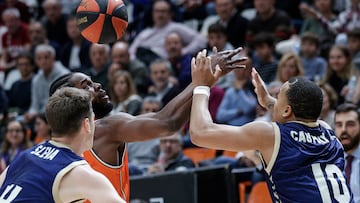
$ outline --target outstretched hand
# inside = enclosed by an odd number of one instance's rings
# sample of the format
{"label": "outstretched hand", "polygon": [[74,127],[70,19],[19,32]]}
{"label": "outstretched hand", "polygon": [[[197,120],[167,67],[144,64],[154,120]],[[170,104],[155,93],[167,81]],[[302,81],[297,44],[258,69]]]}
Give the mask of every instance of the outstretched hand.
{"label": "outstretched hand", "polygon": [[261,106],[267,109],[272,108],[268,106],[274,101],[274,98],[270,96],[269,92],[267,90],[266,86],[264,82],[254,67],[252,70],[252,83],[255,88],[255,92],[257,95],[258,101]]}
{"label": "outstretched hand", "polygon": [[217,80],[221,75],[222,70],[220,69],[218,65],[214,68],[216,70],[212,71],[210,66],[211,62],[211,58],[206,56],[207,52],[206,50],[202,50],[204,51],[200,51],[197,55],[196,58],[192,58],[191,65],[192,79],[192,83],[196,86],[207,86],[211,87]]}
{"label": "outstretched hand", "polygon": [[246,68],[246,66],[243,62],[247,60],[248,58],[246,55],[246,50],[245,50],[241,47],[238,48],[233,50],[229,50],[218,52],[217,51],[216,47],[213,47],[213,54],[210,56],[211,60],[211,69],[214,73],[216,69],[216,65],[219,65],[220,69],[227,72],[231,71],[232,69],[241,68]]}

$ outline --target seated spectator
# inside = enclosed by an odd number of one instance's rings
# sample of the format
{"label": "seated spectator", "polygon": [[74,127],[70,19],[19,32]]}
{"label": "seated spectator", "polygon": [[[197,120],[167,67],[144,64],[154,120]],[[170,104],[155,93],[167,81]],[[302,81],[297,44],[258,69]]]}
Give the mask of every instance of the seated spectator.
{"label": "seated spectator", "polygon": [[240,126],[245,124],[254,120],[256,116],[257,98],[253,90],[254,89],[251,82],[251,68],[246,68],[244,69],[237,69],[233,70],[235,77],[232,86],[227,89],[218,109],[216,116],[216,120],[220,123],[223,123],[236,126]]}
{"label": "seated spectator", "polygon": [[63,51],[61,55],[61,59],[60,59],[63,65],[72,71],[77,71],[81,69],[82,68],[87,68],[91,66],[90,58],[89,56],[89,52],[91,44],[92,43],[83,38],[78,27],[77,28],[76,18],[74,16],[67,18],[66,28],[70,39],[69,42],[65,43],[63,47]]}
{"label": "seated spectator", "polygon": [[[208,45],[207,50],[208,48],[208,53],[211,54],[212,52],[213,47],[216,47],[218,52],[227,50],[231,50],[235,48],[228,42],[225,27],[219,23],[215,23],[209,26],[207,37],[208,39]],[[234,75],[232,71],[219,79],[216,84],[221,88],[225,89],[229,87],[232,83],[234,79]]]}
{"label": "seated spectator", "polygon": [[84,68],[80,71],[90,76],[93,81],[101,84],[104,90],[108,90],[108,75],[107,75],[110,63],[110,46],[107,44],[97,44],[93,43],[90,48],[89,53],[92,66],[90,67]]}
{"label": "seated spectator", "polygon": [[253,43],[254,37],[261,32],[266,32],[273,35],[275,43],[277,43],[283,40],[289,39],[294,32],[290,17],[288,16],[286,12],[280,10],[275,8],[275,0],[254,0],[254,6],[257,12],[255,18],[250,21],[247,28],[246,41],[248,46],[253,47]]}
{"label": "seated spectator", "polygon": [[1,84],[0,85],[0,127],[2,123],[6,117],[8,109],[8,99],[6,94]]}
{"label": "seated spectator", "polygon": [[109,93],[112,104],[113,103],[114,107],[111,113],[115,114],[118,112],[124,112],[128,113],[132,115],[139,115],[141,108],[142,98],[138,95],[136,90],[135,85],[129,73],[130,72],[120,70],[117,71],[111,76],[109,84]]}
{"label": "seated spectator", "polygon": [[277,59],[275,55],[275,48],[274,39],[273,35],[263,32],[255,36],[253,41],[254,49],[253,65],[264,81],[267,84],[275,80],[277,69]]}
{"label": "seated spectator", "polygon": [[47,44],[51,46],[55,49],[56,53],[56,59],[60,59],[62,51],[61,46],[55,41],[49,39],[48,40],[46,31],[41,22],[37,21],[33,21],[35,22],[30,23],[28,28],[30,40],[30,52],[33,57],[34,57],[34,52],[37,45],[43,44]]}
{"label": "seated spectator", "polygon": [[279,61],[276,76],[276,81],[281,81],[279,82],[283,83],[287,82],[291,77],[299,76],[303,76],[304,74],[304,69],[301,60],[299,56],[291,52],[290,53],[284,54]]}
{"label": "seated spectator", "polygon": [[[172,32],[176,32],[180,35],[182,40],[184,43],[184,47],[182,51],[183,54],[195,54],[199,49],[205,48],[206,44],[205,38],[195,31],[185,25],[178,23],[172,21],[171,5],[168,1],[164,0],[155,0],[153,6],[153,16],[154,26],[149,28],[144,29],[135,39],[132,43],[129,50],[131,58],[133,59],[137,57],[148,65],[157,57],[164,59],[168,58],[165,48],[165,39],[168,34]],[[142,51],[139,50],[140,47]]]}
{"label": "seated spectator", "polygon": [[[344,103],[346,95],[349,91],[348,84],[352,76],[356,78],[354,79],[360,84],[358,79],[359,73],[352,63],[351,54],[348,48],[344,46],[338,45],[334,45],[330,50],[329,54],[327,71],[326,72],[325,77],[322,83],[327,83],[334,89],[337,94],[338,98],[338,104]],[[355,101],[352,98],[347,98],[351,101]]]}
{"label": "seated spectator", "polygon": [[55,50],[52,46],[44,44],[37,46],[35,50],[35,62],[39,70],[32,80],[31,87],[31,103],[29,111],[24,115],[25,122],[29,124],[33,122],[34,119],[37,114],[45,112],[45,108],[49,97],[49,90],[51,83],[61,76],[69,72],[60,62],[56,62],[55,59],[56,55]]}
{"label": "seated spectator", "polygon": [[5,137],[2,143],[0,151],[0,171],[4,171],[4,170],[11,162],[14,158],[18,156],[20,152],[32,146],[32,144],[29,139],[30,137],[28,133],[28,129],[26,128],[25,124],[20,122],[21,121],[14,120],[13,121],[9,121],[6,127]]}
{"label": "seated spectator", "polygon": [[42,22],[47,32],[47,35],[50,40],[55,40],[58,44],[63,45],[70,41],[66,28],[67,15],[62,13],[62,6],[60,1],[56,0],[44,0],[42,6],[44,10],[45,14],[43,17],[41,22]]}
{"label": "seated spectator", "polygon": [[329,124],[332,129],[335,129],[335,111],[337,104],[337,95],[333,88],[328,84],[324,83],[319,85],[322,91],[323,95],[323,103],[322,108],[319,119],[323,120],[327,123]]}
{"label": "seated spectator", "polygon": [[153,85],[149,87],[148,96],[154,96],[158,98],[158,99],[162,101],[163,105],[165,105],[180,92],[177,86],[172,83],[171,83],[170,79],[172,74],[171,73],[171,67],[170,63],[166,60],[158,59],[153,62],[150,66],[150,77],[152,81]]}
{"label": "seated spectator", "polygon": [[179,86],[180,91],[181,90],[185,89],[187,85],[191,83],[191,63],[192,55],[188,54],[183,54],[182,51],[183,47],[183,43],[179,34],[178,34],[174,32],[173,33],[169,33],[166,38],[165,43],[166,50],[168,57],[168,59],[171,64],[174,75],[177,82]]}
{"label": "seated spectator", "polygon": [[9,105],[9,112],[13,115],[9,115],[9,118],[18,116],[22,115],[29,110],[31,102],[31,85],[33,77],[34,65],[32,56],[28,52],[24,52],[19,55],[16,61],[16,67],[21,74],[21,78],[13,83],[12,88],[8,91]]}
{"label": "seated spectator", "polygon": [[160,154],[159,154],[157,163],[153,164],[148,167],[147,172],[149,174],[156,174],[161,173],[167,171],[183,171],[195,167],[195,165],[192,160],[185,156],[182,152],[181,133],[177,132],[173,135],[169,136],[160,138]]}
{"label": "seated spectator", "polygon": [[[309,32],[313,33],[319,36],[319,52],[320,56],[325,57],[327,57],[328,53],[329,50],[334,42],[335,38],[335,34],[331,32],[323,27],[319,21],[312,15],[306,15],[300,31],[298,35],[303,36],[304,33]],[[337,16],[336,15],[333,11],[333,0],[313,0],[314,6],[313,4],[315,10],[317,11],[326,18],[329,22],[334,21],[335,21]],[[304,3],[302,3],[299,10],[307,9],[309,7]],[[305,15],[308,12],[304,11]]]}
{"label": "seated spectator", "polygon": [[[118,70],[124,70],[129,72],[136,86],[136,88],[139,94],[143,96],[147,93],[148,84],[149,76],[149,71],[145,64],[136,58],[132,59],[130,57],[129,48],[129,44],[126,42],[122,41],[118,41],[112,46],[111,53],[111,60],[113,64],[115,64],[114,63],[119,65],[117,69]],[[109,73],[113,71],[115,70],[109,70]]]}
{"label": "seated spectator", "polygon": [[[31,16],[29,8],[25,3],[19,0],[6,0],[4,1],[0,1],[3,3],[0,3],[0,13],[3,13],[6,9],[11,8],[15,8],[19,11],[20,15],[20,20],[24,23],[28,24],[30,22],[31,18]],[[1,20],[0,24],[4,23]]]}
{"label": "seated spectator", "polygon": [[[159,144],[159,139],[157,138],[146,141],[128,143],[128,156],[129,162],[135,169],[135,167],[139,169],[143,172],[146,172],[149,165],[151,165],[157,162],[158,157],[160,153]],[[143,114],[153,112],[159,112],[162,107],[162,102],[155,97],[149,96],[144,98],[142,105],[141,112],[140,114]],[[130,175],[132,175],[131,172],[130,170]]]}
{"label": "seated spectator", "polygon": [[[0,67],[8,73],[11,70],[15,67],[15,60],[18,55],[22,52],[28,50],[29,48],[30,41],[28,33],[28,28],[27,24],[22,23],[20,19],[20,11],[15,8],[7,8],[1,15],[7,30],[2,36],[2,46],[3,50],[0,61]],[[9,84],[9,89],[11,86]]]}
{"label": "seated spectator", "polygon": [[42,114],[38,114],[35,118],[35,127],[34,125],[35,136],[34,143],[37,144],[38,144],[45,141],[50,139],[51,137],[51,130],[44,113],[40,113]]}
{"label": "seated spectator", "polygon": [[360,71],[360,28],[356,28],[348,32],[347,35],[348,36],[347,45],[351,53],[352,58],[352,62],[359,71]]}
{"label": "seated spectator", "polygon": [[327,64],[325,59],[319,56],[320,41],[318,36],[317,35],[313,33],[308,32],[303,34],[301,38],[300,49],[300,53],[302,62],[304,69],[304,74],[309,80],[316,81],[316,82],[323,79],[325,75],[326,70],[326,66]]}

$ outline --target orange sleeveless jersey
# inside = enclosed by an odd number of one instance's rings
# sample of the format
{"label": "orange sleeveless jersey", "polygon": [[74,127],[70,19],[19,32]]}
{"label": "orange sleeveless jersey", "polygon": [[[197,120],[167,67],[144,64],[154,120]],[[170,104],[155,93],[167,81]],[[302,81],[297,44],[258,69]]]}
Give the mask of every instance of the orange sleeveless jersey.
{"label": "orange sleeveless jersey", "polygon": [[115,188],[119,195],[127,202],[129,202],[130,190],[130,183],[128,165],[128,158],[127,145],[125,145],[125,151],[123,154],[122,160],[122,164],[119,166],[113,166],[105,163],[99,159],[95,153],[91,150],[86,151],[83,155],[85,160],[86,160],[93,169],[105,175],[110,181]]}

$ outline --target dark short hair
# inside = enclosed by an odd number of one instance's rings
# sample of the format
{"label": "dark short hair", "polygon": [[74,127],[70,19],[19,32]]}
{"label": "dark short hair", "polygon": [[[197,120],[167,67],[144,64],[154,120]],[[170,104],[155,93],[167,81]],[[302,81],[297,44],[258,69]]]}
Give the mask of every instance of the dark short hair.
{"label": "dark short hair", "polygon": [[219,23],[214,23],[210,25],[208,29],[208,33],[211,34],[209,33],[221,34],[226,35],[226,28],[222,25]]}
{"label": "dark short hair", "polygon": [[310,32],[305,32],[301,37],[301,42],[304,43],[302,42],[307,41],[315,44],[317,48],[318,47],[320,46],[320,39],[318,35],[314,33]]}
{"label": "dark short hair", "polygon": [[296,118],[308,119],[313,120],[317,120],[320,114],[322,108],[323,100],[323,95],[321,90],[319,86],[315,83],[309,80],[304,77],[294,77],[289,79],[288,83],[289,87],[286,93],[289,105],[291,106],[293,111]]}
{"label": "dark short hair", "polygon": [[51,83],[49,91],[49,96],[52,96],[55,92],[58,89],[62,87],[72,87],[73,85],[69,83],[69,79],[72,77],[73,73],[68,73],[66,74],[61,76]]}
{"label": "dark short hair", "polygon": [[270,47],[274,47],[275,45],[275,38],[273,34],[266,32],[261,32],[257,34],[256,34],[253,40],[253,47],[255,47],[265,44],[269,46]]}
{"label": "dark short hair", "polygon": [[84,118],[91,118],[92,114],[91,93],[85,90],[75,88],[71,87],[64,87],[56,91],[49,99],[45,112],[48,123],[53,133],[53,137],[61,135],[71,135],[79,131],[81,127],[81,124]]}
{"label": "dark short hair", "polygon": [[360,28],[355,28],[351,30],[347,33],[348,38],[349,37],[352,37],[357,39],[360,40]]}
{"label": "dark short hair", "polygon": [[359,124],[360,122],[360,113],[359,108],[355,104],[348,102],[341,104],[337,106],[335,116],[336,118],[336,114],[342,113],[346,113],[352,111],[356,112],[357,114]]}

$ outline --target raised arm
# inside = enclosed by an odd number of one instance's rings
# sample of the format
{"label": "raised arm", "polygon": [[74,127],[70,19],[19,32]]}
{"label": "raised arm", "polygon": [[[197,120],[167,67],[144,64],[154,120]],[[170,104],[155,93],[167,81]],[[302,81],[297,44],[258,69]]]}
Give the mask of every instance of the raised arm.
{"label": "raised arm", "polygon": [[[156,113],[145,114],[137,116],[132,116],[128,114],[122,113],[110,116],[97,120],[96,125],[95,136],[98,136],[110,134],[113,142],[128,142],[141,141],[163,136],[171,135],[176,131],[180,129],[189,118],[192,99],[192,93],[194,86],[192,83],[173,99],[160,111]],[[215,54],[214,57],[213,63],[219,64],[223,67],[235,65],[234,64],[234,60],[231,58],[242,50],[238,49],[228,52],[220,52]],[[235,62],[239,63],[241,60],[237,59]],[[213,80],[211,85],[217,81]]]}
{"label": "raised arm", "polygon": [[273,125],[265,122],[252,122],[241,127],[235,126],[217,124],[212,121],[208,108],[208,100],[207,89],[217,77],[221,74],[219,69],[215,74],[212,74],[207,67],[209,66],[209,60],[203,55],[196,58],[196,62],[192,62],[192,74],[194,86],[197,86],[194,91],[191,114],[190,121],[190,136],[193,143],[199,146],[225,150],[240,151],[254,149],[258,149],[265,155],[264,157],[266,161],[270,160],[273,149],[274,135]]}

